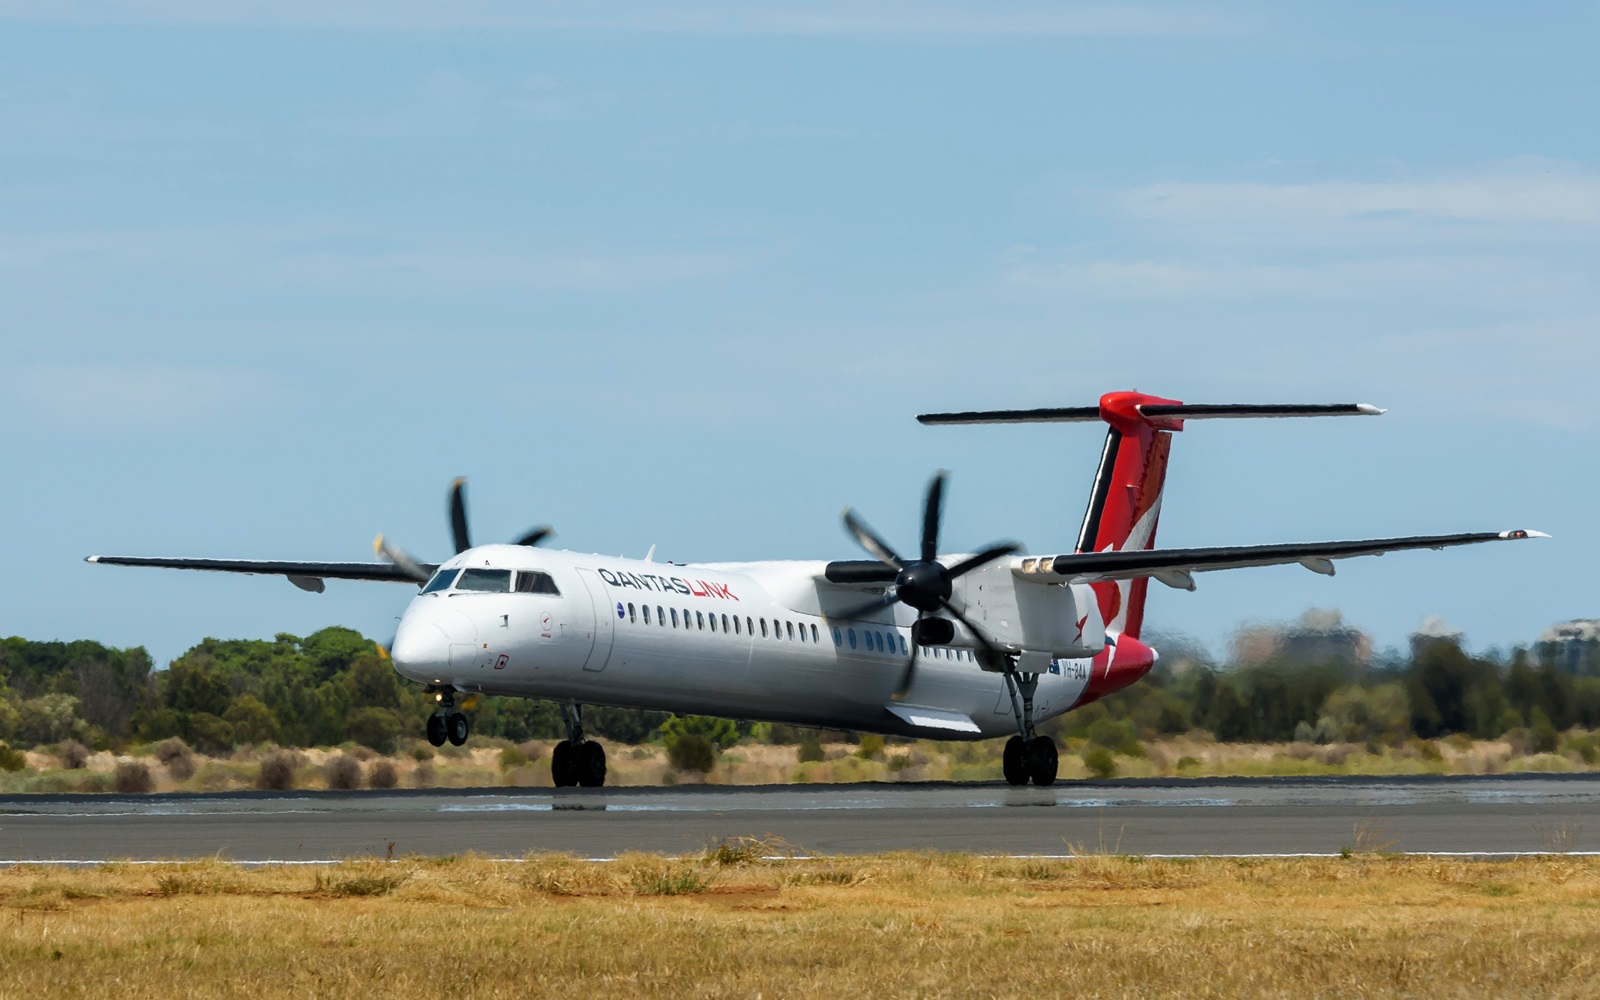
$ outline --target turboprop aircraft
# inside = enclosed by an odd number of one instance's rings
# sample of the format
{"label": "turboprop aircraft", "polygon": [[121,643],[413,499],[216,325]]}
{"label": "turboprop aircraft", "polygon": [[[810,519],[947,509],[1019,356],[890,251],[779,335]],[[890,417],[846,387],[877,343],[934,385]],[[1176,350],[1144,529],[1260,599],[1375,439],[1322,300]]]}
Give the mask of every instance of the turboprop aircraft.
{"label": "turboprop aircraft", "polygon": [[1133,392],[1112,392],[1090,407],[924,414],[923,425],[1101,421],[1109,426],[1075,547],[1061,554],[1023,554],[1015,543],[997,542],[968,555],[942,553],[939,536],[946,473],[929,482],[918,546],[905,557],[847,508],[844,526],[871,559],[673,564],[539,548],[551,529],[537,528],[511,544],[472,544],[461,479],[451,488],[449,508],[456,554],[440,564],[421,562],[380,536],[374,545],[384,562],[300,562],[90,555],[88,562],[284,576],[300,589],[322,593],[327,579],[390,581],[418,585],[389,648],[395,670],[432,692],[437,706],[425,729],[433,745],[465,743],[471,722],[456,701],[481,693],[555,700],[564,706],[568,734],[551,756],[555,785],[600,786],[606,779],[605,751],[584,735],[582,706],[598,704],[916,737],[977,740],[1009,735],[1001,767],[1008,783],[1050,785],[1057,776],[1057,748],[1036,725],[1133,684],[1150,670],[1158,654],[1140,640],[1148,579],[1188,591],[1203,571],[1292,563],[1331,577],[1336,558],[1545,536],[1525,530],[1306,543],[1160,549],[1154,546],[1172,437],[1187,421],[1230,418],[1374,415],[1384,411],[1365,405],[1196,405]]}

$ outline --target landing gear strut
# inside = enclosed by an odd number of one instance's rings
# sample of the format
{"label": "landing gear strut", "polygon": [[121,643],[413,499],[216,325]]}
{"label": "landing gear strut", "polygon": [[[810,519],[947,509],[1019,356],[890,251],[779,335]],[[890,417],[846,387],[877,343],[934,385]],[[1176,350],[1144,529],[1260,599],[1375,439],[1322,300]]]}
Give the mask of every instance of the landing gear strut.
{"label": "landing gear strut", "polygon": [[607,770],[605,752],[599,743],[586,739],[583,731],[581,706],[573,702],[563,707],[569,737],[556,745],[552,753],[551,768],[553,782],[558,787],[599,787],[604,785]]}
{"label": "landing gear strut", "polygon": [[1015,786],[1026,785],[1030,780],[1039,787],[1054,784],[1058,771],[1058,753],[1052,738],[1035,734],[1033,719],[1033,699],[1040,676],[1036,673],[1019,673],[1012,668],[1003,674],[1020,734],[1008,740],[1003,754],[1002,769],[1008,784]]}
{"label": "landing gear strut", "polygon": [[455,710],[454,689],[447,686],[436,690],[439,696],[436,710],[428,719],[426,727],[427,740],[435,747],[441,746],[448,740],[453,746],[462,746],[470,736],[470,721],[464,713]]}

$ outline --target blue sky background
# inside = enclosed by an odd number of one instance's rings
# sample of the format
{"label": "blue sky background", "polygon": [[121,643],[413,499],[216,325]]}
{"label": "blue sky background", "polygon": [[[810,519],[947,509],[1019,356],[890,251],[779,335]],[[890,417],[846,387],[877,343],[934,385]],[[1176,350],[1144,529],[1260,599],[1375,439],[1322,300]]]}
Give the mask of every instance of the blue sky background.
{"label": "blue sky background", "polygon": [[86,566],[87,553],[362,559],[380,529],[426,558],[448,552],[445,487],[468,473],[476,537],[488,541],[548,521],[571,548],[684,560],[854,557],[837,519],[846,502],[909,546],[926,476],[952,470],[945,538],[952,549],[1015,536],[1039,552],[1070,547],[1101,440],[1091,427],[928,429],[910,419],[919,410],[1080,404],[1131,387],[1192,401],[1367,401],[1392,409],[1378,420],[1193,424],[1176,442],[1160,541],[1185,546],[1536,526],[1555,541],[1346,561],[1333,581],[1291,568],[1207,574],[1194,595],[1152,587],[1150,627],[1188,632],[1220,651],[1237,624],[1335,606],[1387,646],[1435,614],[1466,630],[1477,648],[1526,642],[1554,620],[1600,615],[1593,499],[1600,484],[1600,129],[1595,128],[1597,8],[1584,4],[824,4],[83,2],[0,0],[0,452],[6,463],[0,633],[147,645],[163,662],[203,636],[267,636],[341,623],[386,636],[408,593],[396,585],[332,583],[320,597],[272,580]]}

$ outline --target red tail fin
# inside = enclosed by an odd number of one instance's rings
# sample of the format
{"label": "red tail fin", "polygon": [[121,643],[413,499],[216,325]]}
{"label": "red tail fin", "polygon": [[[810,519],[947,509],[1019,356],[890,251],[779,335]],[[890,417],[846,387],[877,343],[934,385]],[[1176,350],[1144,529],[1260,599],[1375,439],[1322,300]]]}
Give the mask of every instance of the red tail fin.
{"label": "red tail fin", "polygon": [[[1113,392],[1100,397],[1099,415],[1109,426],[1104,451],[1078,540],[1077,551],[1140,550],[1154,548],[1172,432],[1182,430],[1183,419],[1167,416],[1146,416],[1138,407],[1152,405],[1181,405],[1178,401],[1132,392]],[[1107,631],[1136,638],[1140,635],[1148,580],[1093,583]]]}

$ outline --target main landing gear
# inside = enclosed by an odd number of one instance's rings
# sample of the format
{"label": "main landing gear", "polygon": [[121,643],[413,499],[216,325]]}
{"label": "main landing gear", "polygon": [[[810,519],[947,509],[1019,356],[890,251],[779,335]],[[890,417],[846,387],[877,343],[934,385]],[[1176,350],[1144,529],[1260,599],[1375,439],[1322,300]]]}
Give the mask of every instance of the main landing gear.
{"label": "main landing gear", "polygon": [[448,686],[435,690],[438,698],[436,711],[429,717],[426,726],[427,740],[435,747],[442,746],[448,740],[453,746],[462,746],[470,736],[470,721],[466,715],[455,708],[454,689]]}
{"label": "main landing gear", "polygon": [[1055,782],[1058,771],[1058,754],[1053,738],[1035,734],[1033,720],[1033,699],[1037,686],[1039,674],[1034,673],[1019,673],[1012,669],[1003,674],[1020,733],[1010,738],[1005,746],[1002,763],[1003,775],[1011,786],[1025,786],[1030,780],[1037,786],[1049,786]]}
{"label": "main landing gear", "polygon": [[581,706],[574,702],[563,707],[569,736],[554,747],[551,763],[552,780],[557,787],[599,787],[604,785],[607,770],[605,752],[599,743],[586,739],[583,732]]}

